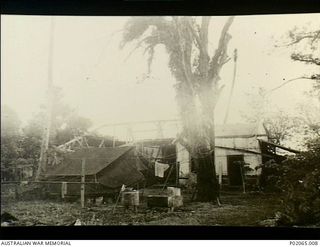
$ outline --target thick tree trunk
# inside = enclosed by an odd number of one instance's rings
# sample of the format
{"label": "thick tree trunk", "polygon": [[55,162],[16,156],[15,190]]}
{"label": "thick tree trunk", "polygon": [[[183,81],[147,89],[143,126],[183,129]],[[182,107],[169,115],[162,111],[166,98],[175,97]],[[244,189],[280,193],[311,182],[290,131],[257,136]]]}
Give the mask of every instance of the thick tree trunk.
{"label": "thick tree trunk", "polygon": [[216,174],[214,164],[214,152],[213,152],[208,155],[203,156],[198,158],[197,160],[198,164],[197,177],[197,194],[196,199],[197,201],[206,202],[212,202],[216,201],[219,196],[218,185],[216,179],[217,181],[215,174]]}
{"label": "thick tree trunk", "polygon": [[208,90],[201,95],[201,100],[202,109],[201,113],[195,104],[195,98],[185,85],[180,84],[177,91],[177,99],[180,109],[183,126],[183,138],[187,141],[183,144],[188,150],[192,156],[197,168],[197,189],[196,200],[204,202],[216,202],[219,197],[219,190],[218,181],[216,175],[214,153],[215,140],[213,107],[212,98],[212,89],[208,88]]}
{"label": "thick tree trunk", "polygon": [[215,160],[215,136],[214,113],[214,106],[213,93],[212,88],[209,87],[201,92],[200,99],[202,106],[203,121],[204,141],[203,147],[200,151],[199,168],[197,174],[198,191],[197,198],[198,201],[216,201],[220,205],[219,196],[219,185],[218,180],[216,175]]}
{"label": "thick tree trunk", "polygon": [[[198,81],[194,82],[194,78],[190,72],[190,64],[186,62],[190,60],[190,56],[185,56],[191,48],[187,49],[183,46],[184,42],[180,43],[182,66],[186,79],[185,83],[180,83],[177,91],[178,101],[184,127],[184,136],[188,138],[189,150],[198,165],[197,174],[197,195],[196,199],[199,201],[217,201],[219,205],[219,184],[216,176],[215,161],[215,152],[214,109],[220,93],[223,87],[218,86],[220,68],[229,60],[226,51],[227,45],[231,37],[227,32],[233,20],[233,16],[228,19],[222,30],[217,50],[211,60],[208,53],[208,32],[210,17],[203,17],[199,32],[199,36],[196,32],[191,32],[199,48],[199,60],[198,71],[201,76],[196,78]],[[200,107],[196,107],[197,98],[200,102]],[[178,26],[179,40],[181,41],[181,34]]]}

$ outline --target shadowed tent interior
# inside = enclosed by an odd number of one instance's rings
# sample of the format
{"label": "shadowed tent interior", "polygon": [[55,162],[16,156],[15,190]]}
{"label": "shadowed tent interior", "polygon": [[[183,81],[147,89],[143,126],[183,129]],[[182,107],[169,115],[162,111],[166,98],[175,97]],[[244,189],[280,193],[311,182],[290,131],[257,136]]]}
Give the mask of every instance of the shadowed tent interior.
{"label": "shadowed tent interior", "polygon": [[[130,186],[134,186],[145,181],[145,177],[142,173],[148,169],[137,156],[134,155],[134,147],[116,147],[114,148],[91,148],[81,149],[74,152],[66,154],[61,164],[48,171],[45,179],[48,181],[54,181],[69,182],[68,186],[67,195],[78,195],[80,192],[80,184],[72,184],[72,182],[81,182],[81,175],[82,159],[85,159],[85,182],[90,183],[86,185],[86,194],[101,194],[117,190],[123,185]],[[48,184],[50,193],[61,193],[61,184]]]}

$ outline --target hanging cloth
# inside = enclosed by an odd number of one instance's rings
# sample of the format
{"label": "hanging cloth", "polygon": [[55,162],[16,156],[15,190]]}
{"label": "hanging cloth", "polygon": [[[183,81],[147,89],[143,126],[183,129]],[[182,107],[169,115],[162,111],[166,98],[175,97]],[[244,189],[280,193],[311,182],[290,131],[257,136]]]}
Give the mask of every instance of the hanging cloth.
{"label": "hanging cloth", "polygon": [[155,163],[155,176],[163,178],[164,177],[164,173],[169,167],[169,165],[164,163],[161,163],[157,161]]}
{"label": "hanging cloth", "polygon": [[67,182],[62,182],[61,187],[61,197],[64,198],[65,198],[65,196],[67,193]]}

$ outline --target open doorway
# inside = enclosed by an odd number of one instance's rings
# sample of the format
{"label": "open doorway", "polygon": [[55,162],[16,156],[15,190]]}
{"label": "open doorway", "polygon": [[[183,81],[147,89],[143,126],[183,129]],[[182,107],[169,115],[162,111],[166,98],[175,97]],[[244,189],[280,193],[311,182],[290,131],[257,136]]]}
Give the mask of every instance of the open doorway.
{"label": "open doorway", "polygon": [[244,156],[242,155],[228,155],[227,158],[227,168],[229,181],[229,185],[234,186],[241,186],[242,184],[241,168],[239,162],[243,162],[244,160]]}

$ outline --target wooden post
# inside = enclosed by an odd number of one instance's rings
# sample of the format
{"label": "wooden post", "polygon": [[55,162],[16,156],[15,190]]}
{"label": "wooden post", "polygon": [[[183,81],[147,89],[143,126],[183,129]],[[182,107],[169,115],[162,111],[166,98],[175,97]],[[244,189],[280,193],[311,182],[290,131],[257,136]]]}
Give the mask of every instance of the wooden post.
{"label": "wooden post", "polygon": [[[135,156],[136,162],[136,168],[140,171],[139,159],[137,150],[137,146],[135,149],[135,154],[136,158]],[[137,184],[137,190],[139,190],[139,181]]]}
{"label": "wooden post", "polygon": [[113,208],[112,213],[113,214],[114,213],[120,199],[121,193],[122,195],[122,191],[124,191],[125,187],[123,184],[120,189],[119,193],[117,197],[116,202]]}
{"label": "wooden post", "polygon": [[162,189],[161,192],[161,193],[165,190],[166,184],[167,186],[168,181],[173,169],[173,165],[171,165],[169,172],[164,184]]}
{"label": "wooden post", "polygon": [[64,186],[64,182],[61,182],[61,198],[64,199],[65,197],[65,195],[64,190],[65,192],[64,188],[65,184]]}
{"label": "wooden post", "polygon": [[114,148],[116,144],[115,139],[115,125],[113,128],[113,148]]}
{"label": "wooden post", "polygon": [[243,193],[246,193],[245,178],[244,173],[243,169],[244,171],[243,167],[244,169],[244,164],[240,163],[240,170],[242,181]]}
{"label": "wooden post", "polygon": [[223,164],[219,163],[219,181],[220,189],[222,186],[222,165]]}
{"label": "wooden post", "polygon": [[85,206],[85,165],[86,161],[83,157],[82,161],[81,174],[81,192],[80,190],[81,194],[81,207],[84,208]]}
{"label": "wooden post", "polygon": [[179,174],[180,166],[180,162],[176,162],[176,185],[178,188],[179,184]]}

